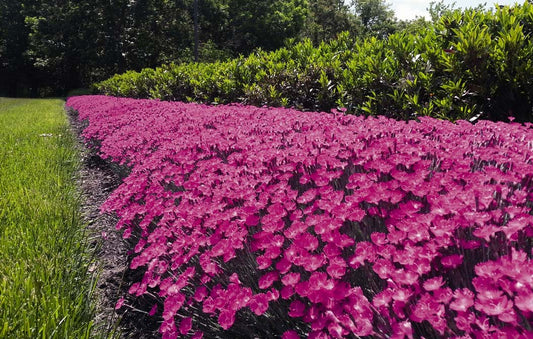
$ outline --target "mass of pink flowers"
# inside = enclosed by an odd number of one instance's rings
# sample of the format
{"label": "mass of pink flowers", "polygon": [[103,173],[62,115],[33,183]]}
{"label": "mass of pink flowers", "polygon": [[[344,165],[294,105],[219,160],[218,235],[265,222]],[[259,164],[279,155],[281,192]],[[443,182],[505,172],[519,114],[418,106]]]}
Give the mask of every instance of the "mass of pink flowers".
{"label": "mass of pink flowers", "polygon": [[403,122],[380,118],[348,116],[338,113],[311,113],[282,108],[262,108],[237,105],[215,106],[95,96],[70,97],[66,105],[79,112],[79,119],[89,121],[82,135],[101,157],[131,170],[105,203],[101,211],[116,213],[124,238],[135,239],[131,269],[142,269],[145,275],[131,286],[128,293],[140,297],[150,292],[159,298],[148,313],[161,318],[160,332],[163,338],[189,337],[196,338],[230,330],[269,331],[267,337],[296,338],[336,338],[371,336],[375,338],[449,337],[462,338],[533,338],[533,124],[479,122],[475,125],[462,121],[454,123],[421,117],[418,121]]}

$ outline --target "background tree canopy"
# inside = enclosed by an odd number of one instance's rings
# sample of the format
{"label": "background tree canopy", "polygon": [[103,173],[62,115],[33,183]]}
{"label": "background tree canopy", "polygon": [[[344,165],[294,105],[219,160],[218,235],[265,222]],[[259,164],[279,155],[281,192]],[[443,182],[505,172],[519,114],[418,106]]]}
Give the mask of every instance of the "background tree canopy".
{"label": "background tree canopy", "polygon": [[[41,96],[63,94],[71,89],[83,87],[117,73],[174,62],[188,62],[193,60],[194,33],[194,0],[62,0],[0,0],[0,90],[0,95],[21,96]],[[214,61],[251,53],[256,49],[273,50],[283,46],[288,41],[300,41],[308,37],[314,44],[334,38],[341,31],[348,31],[355,36],[375,35],[382,38],[402,27],[384,0],[354,0],[348,3],[341,0],[198,0],[200,61]]]}

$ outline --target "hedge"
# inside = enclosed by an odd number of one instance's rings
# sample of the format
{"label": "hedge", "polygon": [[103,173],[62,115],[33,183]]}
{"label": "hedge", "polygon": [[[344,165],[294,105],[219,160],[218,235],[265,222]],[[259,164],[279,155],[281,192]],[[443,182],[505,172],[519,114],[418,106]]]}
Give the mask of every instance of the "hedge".
{"label": "hedge", "polygon": [[380,115],[405,120],[428,116],[455,121],[459,119],[505,121],[512,117],[520,122],[533,121],[533,5],[527,2],[522,5],[499,8],[495,11],[457,10],[445,14],[435,23],[421,28],[415,33],[401,32],[393,34],[383,40],[375,38],[357,39],[346,33],[340,34],[337,39],[315,46],[309,41],[288,43],[286,47],[272,52],[259,51],[246,57],[242,56],[225,62],[172,64],[138,72],[130,71],[96,84],[97,91],[104,94],[127,97],[211,103],[241,102],[246,104],[293,107],[302,110],[327,110],[340,108],[351,114]]}

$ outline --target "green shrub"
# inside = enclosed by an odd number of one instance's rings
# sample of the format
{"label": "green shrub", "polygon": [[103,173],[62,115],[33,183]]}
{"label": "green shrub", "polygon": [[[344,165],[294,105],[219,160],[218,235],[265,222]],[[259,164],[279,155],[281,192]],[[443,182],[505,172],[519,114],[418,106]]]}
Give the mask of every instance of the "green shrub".
{"label": "green shrub", "polygon": [[223,62],[207,63],[174,64],[115,76],[94,86],[102,93],[118,96],[217,103],[241,102],[256,105],[288,106],[306,110],[327,110],[342,107],[352,114],[383,115],[399,119],[412,119],[418,116],[429,116],[452,120],[487,118],[493,120],[507,120],[511,115],[518,121],[533,121],[533,5],[527,2],[522,5],[500,8],[493,12],[476,9],[450,11],[432,25],[422,26],[418,32],[407,31],[395,33],[383,41],[375,38],[357,39],[343,33],[335,40],[315,46],[309,41],[289,42],[286,47],[273,52],[258,51],[252,55]]}

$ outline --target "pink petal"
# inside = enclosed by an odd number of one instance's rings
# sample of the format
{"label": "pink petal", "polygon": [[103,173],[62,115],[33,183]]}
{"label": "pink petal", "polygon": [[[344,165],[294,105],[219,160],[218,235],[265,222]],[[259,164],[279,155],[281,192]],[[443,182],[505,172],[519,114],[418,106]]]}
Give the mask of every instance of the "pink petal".
{"label": "pink petal", "polygon": [[305,312],[305,308],[306,308],[304,303],[300,301],[296,300],[291,303],[288,314],[292,317],[300,317],[304,316]]}
{"label": "pink petal", "polygon": [[297,333],[297,332],[293,330],[289,330],[289,331],[284,332],[282,336],[282,339],[300,339],[300,337]]}
{"label": "pink petal", "polygon": [[225,330],[229,329],[233,324],[235,320],[235,311],[225,309],[220,312],[218,319],[218,322],[221,327]]}
{"label": "pink petal", "polygon": [[192,318],[188,317],[189,318],[185,318],[180,321],[179,330],[182,335],[184,335],[188,333],[192,328]]}
{"label": "pink petal", "polygon": [[115,306],[115,310],[117,310],[121,308],[124,304],[125,300],[124,297],[121,297],[117,302]]}

